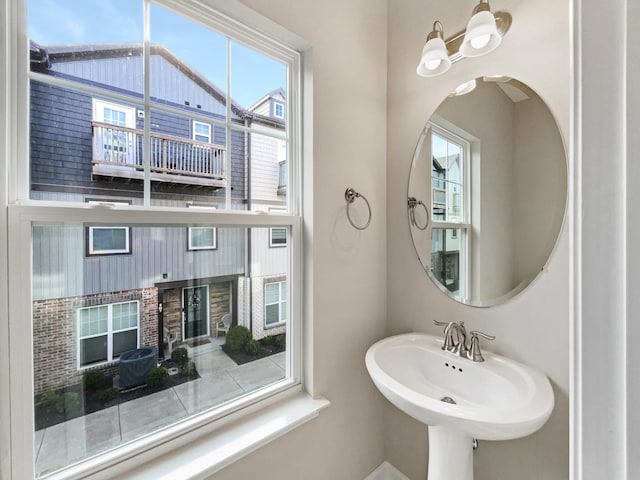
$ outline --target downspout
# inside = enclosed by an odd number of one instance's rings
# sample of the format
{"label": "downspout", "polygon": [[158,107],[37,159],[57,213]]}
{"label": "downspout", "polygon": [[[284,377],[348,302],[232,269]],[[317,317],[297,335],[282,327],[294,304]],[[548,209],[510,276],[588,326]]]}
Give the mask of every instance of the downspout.
{"label": "downspout", "polygon": [[[253,312],[252,277],[252,229],[247,227],[247,235],[246,256],[247,264],[244,268],[248,278],[248,307],[249,329],[253,336]],[[247,173],[247,210],[252,212],[252,186],[251,163],[251,154],[250,150],[251,146],[251,133],[245,131],[244,137],[245,143],[244,148],[245,158],[245,162]],[[244,121],[244,127],[251,127],[251,117],[245,114]]]}
{"label": "downspout", "polygon": [[163,296],[164,290],[158,289],[157,299],[158,325],[158,358],[164,358],[164,329],[163,306]]}

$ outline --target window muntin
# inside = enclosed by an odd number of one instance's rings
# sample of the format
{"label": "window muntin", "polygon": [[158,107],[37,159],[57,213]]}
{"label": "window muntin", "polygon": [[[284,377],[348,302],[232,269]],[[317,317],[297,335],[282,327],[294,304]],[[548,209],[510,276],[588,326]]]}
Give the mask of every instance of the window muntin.
{"label": "window muntin", "polygon": [[123,353],[138,347],[139,306],[137,301],[79,308],[77,313],[78,317],[79,341],[78,352],[79,368],[94,366],[100,364],[114,361]]}
{"label": "window muntin", "polygon": [[265,284],[265,326],[273,326],[287,321],[287,281],[280,281]]}
{"label": "window muntin", "polygon": [[126,254],[131,253],[130,230],[128,227],[120,226],[89,226],[87,230],[88,255],[103,255]]}

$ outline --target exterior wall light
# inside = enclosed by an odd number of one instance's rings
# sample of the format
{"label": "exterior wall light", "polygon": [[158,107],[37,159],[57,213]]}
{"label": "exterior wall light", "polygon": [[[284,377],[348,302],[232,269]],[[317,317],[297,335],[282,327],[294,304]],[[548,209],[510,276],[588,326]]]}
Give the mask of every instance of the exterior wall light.
{"label": "exterior wall light", "polygon": [[475,57],[484,55],[492,51],[500,45],[502,38],[507,32],[511,26],[512,18],[510,14],[506,12],[491,13],[488,0],[481,0],[475,8],[465,30],[448,39],[444,40],[444,30],[441,21],[434,22],[433,29],[428,36],[416,71],[418,75],[428,77],[443,74],[449,69],[451,65],[465,57]]}

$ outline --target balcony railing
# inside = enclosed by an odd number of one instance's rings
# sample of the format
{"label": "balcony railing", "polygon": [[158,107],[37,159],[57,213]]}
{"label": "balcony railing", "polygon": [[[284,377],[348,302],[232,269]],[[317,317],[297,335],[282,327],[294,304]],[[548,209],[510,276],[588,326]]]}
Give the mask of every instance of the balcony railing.
{"label": "balcony railing", "polygon": [[[203,186],[226,187],[225,160],[226,148],[222,146],[159,133],[151,133],[150,177],[152,181],[169,182]],[[97,175],[135,179],[144,179],[143,150],[143,131],[130,128],[116,126],[99,122],[92,122],[93,132],[93,174]]]}

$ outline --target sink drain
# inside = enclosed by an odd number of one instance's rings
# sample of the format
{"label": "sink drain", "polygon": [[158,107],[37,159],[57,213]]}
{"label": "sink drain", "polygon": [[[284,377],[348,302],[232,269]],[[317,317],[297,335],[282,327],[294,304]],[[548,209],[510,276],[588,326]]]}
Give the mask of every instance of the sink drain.
{"label": "sink drain", "polygon": [[448,396],[444,396],[446,397],[441,398],[441,401],[447,403],[452,404],[456,404],[455,400]]}

